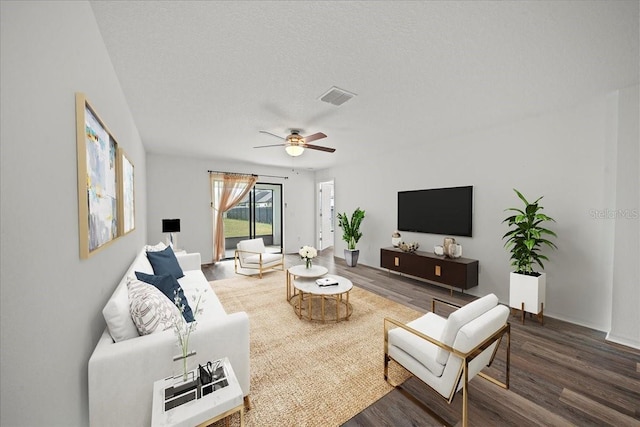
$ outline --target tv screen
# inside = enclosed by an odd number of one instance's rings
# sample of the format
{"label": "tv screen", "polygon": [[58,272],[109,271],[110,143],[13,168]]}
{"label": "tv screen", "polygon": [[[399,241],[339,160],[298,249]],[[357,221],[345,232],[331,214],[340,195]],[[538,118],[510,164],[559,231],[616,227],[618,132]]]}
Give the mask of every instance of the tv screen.
{"label": "tv screen", "polygon": [[431,189],[398,192],[398,230],[403,231],[472,237],[473,195],[473,186],[459,187]]}

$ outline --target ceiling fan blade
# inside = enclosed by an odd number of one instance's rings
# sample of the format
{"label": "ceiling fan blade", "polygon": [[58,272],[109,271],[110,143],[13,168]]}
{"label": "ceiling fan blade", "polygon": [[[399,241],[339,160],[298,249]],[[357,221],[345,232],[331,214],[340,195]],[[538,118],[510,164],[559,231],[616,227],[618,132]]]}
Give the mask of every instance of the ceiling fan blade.
{"label": "ceiling fan blade", "polygon": [[259,130],[260,134],[261,133],[267,134],[273,136],[282,140],[285,140],[285,138],[283,137],[270,132],[269,131]]}
{"label": "ceiling fan blade", "polygon": [[265,145],[252,147],[255,148],[264,148],[268,147],[285,146],[289,144],[275,144],[271,145]]}
{"label": "ceiling fan blade", "polygon": [[306,148],[322,151],[333,153],[337,150],[334,148],[325,147],[321,146],[306,144],[304,144],[303,147]]}
{"label": "ceiling fan blade", "polygon": [[304,137],[303,136],[305,143],[320,139],[325,138],[328,136],[321,132],[319,132],[314,134]]}

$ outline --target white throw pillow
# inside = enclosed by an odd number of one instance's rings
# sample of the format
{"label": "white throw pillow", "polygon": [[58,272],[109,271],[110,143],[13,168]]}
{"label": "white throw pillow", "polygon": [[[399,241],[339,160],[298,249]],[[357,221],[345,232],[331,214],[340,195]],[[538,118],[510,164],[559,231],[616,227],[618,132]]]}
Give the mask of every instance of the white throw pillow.
{"label": "white throw pillow", "polygon": [[153,245],[146,245],[145,247],[145,251],[148,252],[156,252],[163,251],[167,246],[162,242],[157,243],[159,244]]}
{"label": "white throw pillow", "polygon": [[133,322],[130,312],[127,286],[118,286],[116,290],[105,306],[102,312],[110,334],[114,342],[118,342],[133,338],[139,337],[139,333],[136,326]]}
{"label": "white throw pillow", "polygon": [[178,322],[182,322],[182,315],[179,310],[172,301],[167,298],[161,291],[154,286],[130,277],[127,283],[131,317],[141,336],[166,330],[171,328]]}

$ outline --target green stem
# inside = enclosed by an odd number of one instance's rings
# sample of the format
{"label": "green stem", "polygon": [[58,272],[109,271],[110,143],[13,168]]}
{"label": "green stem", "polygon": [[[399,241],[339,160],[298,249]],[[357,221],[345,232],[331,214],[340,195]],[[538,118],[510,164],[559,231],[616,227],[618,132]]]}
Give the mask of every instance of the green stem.
{"label": "green stem", "polygon": [[186,336],[183,341],[183,347],[182,345],[183,355],[183,380],[185,380],[186,382],[187,376],[187,364],[188,348],[189,338],[190,332],[187,332]]}

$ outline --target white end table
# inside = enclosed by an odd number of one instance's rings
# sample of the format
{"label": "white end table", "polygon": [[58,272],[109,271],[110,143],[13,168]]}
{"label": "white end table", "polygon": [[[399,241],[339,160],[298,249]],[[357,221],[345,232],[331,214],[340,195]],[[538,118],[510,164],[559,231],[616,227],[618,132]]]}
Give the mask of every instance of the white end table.
{"label": "white end table", "polygon": [[295,277],[310,278],[316,278],[321,277],[328,273],[328,269],[326,267],[318,265],[312,265],[311,268],[306,268],[305,263],[300,265],[292,266],[287,270],[286,281],[286,287],[287,285],[286,293],[287,301],[291,301],[291,300],[296,294],[296,289],[292,285],[292,281]]}
{"label": "white end table", "polygon": [[166,387],[170,386],[173,380],[171,377],[154,382],[153,390],[152,427],[169,426],[182,426],[186,427],[199,426],[207,426],[224,418],[228,427],[228,417],[237,412],[240,412],[240,426],[244,427],[244,410],[243,393],[228,358],[224,357],[222,361],[229,385],[200,398],[186,403],[169,410],[164,411],[164,391]]}

